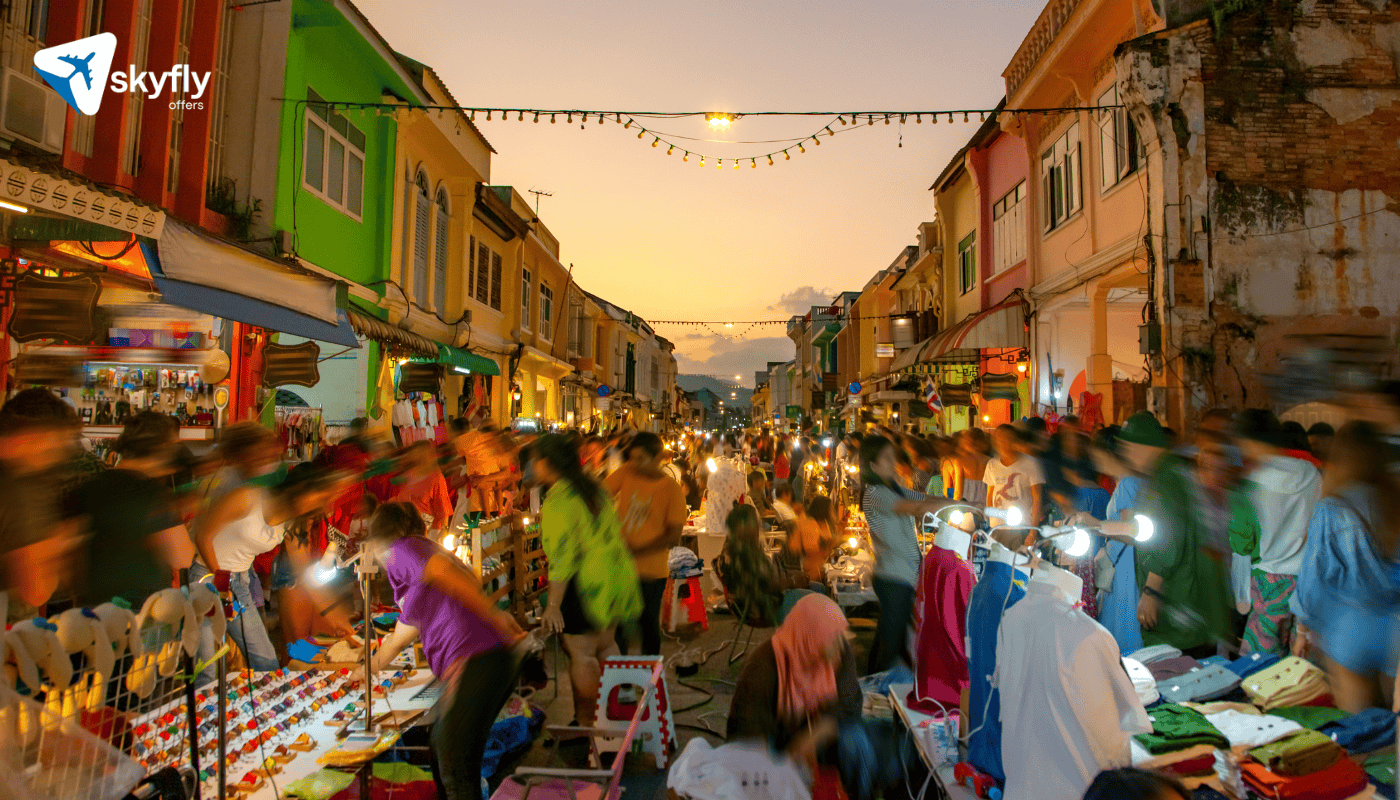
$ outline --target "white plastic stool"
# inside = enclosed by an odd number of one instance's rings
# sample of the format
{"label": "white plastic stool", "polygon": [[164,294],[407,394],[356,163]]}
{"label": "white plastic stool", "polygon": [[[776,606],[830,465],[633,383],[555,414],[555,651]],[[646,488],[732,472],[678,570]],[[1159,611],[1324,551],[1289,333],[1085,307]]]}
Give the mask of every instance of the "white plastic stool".
{"label": "white plastic stool", "polygon": [[[618,695],[623,686],[636,686],[644,693],[662,656],[612,656],[603,661],[595,728],[625,731],[631,723],[635,708],[633,704],[621,705]],[[634,741],[641,751],[652,753],[660,770],[666,767],[669,753],[675,746],[674,726],[663,670],[655,690],[650,693]],[[601,750],[608,743],[601,741],[598,744]]]}

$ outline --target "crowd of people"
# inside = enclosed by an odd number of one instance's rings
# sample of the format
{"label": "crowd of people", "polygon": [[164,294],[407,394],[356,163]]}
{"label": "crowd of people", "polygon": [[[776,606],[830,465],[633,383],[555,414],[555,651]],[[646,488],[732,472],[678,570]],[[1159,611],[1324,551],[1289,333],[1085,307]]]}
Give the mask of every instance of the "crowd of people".
{"label": "crowd of people", "polygon": [[[491,604],[475,575],[441,542],[479,519],[519,509],[538,518],[550,586],[539,620],[567,651],[576,725],[592,725],[602,660],[629,649],[662,653],[661,607],[673,550],[691,513],[707,505],[710,519],[723,519],[724,544],[713,566],[729,607],[745,621],[776,627],[772,641],[754,650],[739,678],[729,734],[764,736],[812,760],[860,702],[850,694],[858,671],[843,615],[825,588],[826,566],[843,543],[846,518],[859,508],[868,527],[879,616],[864,674],[916,665],[906,646],[925,557],[919,541],[924,516],[951,505],[1013,510],[1033,544],[1036,526],[1070,524],[1097,531],[1089,556],[1064,565],[1084,578],[1083,608],[1109,631],[1123,653],[1166,644],[1188,655],[1290,653],[1312,659],[1326,670],[1338,708],[1350,711],[1391,704],[1400,649],[1400,521],[1400,392],[1387,389],[1355,399],[1341,428],[1283,423],[1267,410],[1210,410],[1186,438],[1141,411],[1119,425],[1083,430],[1073,416],[927,437],[884,428],[839,437],[758,430],[720,435],[684,434],[666,441],[654,433],[518,435],[458,419],[448,440],[396,446],[357,421],[350,436],[307,463],[287,464],[281,440],[254,422],[227,426],[210,453],[192,453],[172,418],[146,411],[127,420],[106,464],[83,447],[74,408],[48,389],[21,390],[0,408],[0,559],[11,621],[119,598],[135,606],[172,582],[209,580],[226,599],[230,636],[248,668],[268,671],[288,662],[286,644],[316,633],[350,633],[353,606],[312,576],[329,548],[342,559],[362,550],[380,561],[401,616],[374,656],[378,668],[418,640],[434,672],[451,686],[434,740],[446,797],[477,797],[481,743],[508,693],[474,690],[514,685],[519,621]],[[1151,541],[1111,534],[1104,523],[1144,518],[1155,523]],[[207,634],[201,656],[216,650]]]}

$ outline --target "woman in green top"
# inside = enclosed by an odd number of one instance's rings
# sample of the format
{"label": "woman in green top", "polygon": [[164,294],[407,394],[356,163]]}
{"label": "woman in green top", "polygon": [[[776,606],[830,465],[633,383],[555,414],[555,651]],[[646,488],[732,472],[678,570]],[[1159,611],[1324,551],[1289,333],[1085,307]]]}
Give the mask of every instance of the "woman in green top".
{"label": "woman in green top", "polygon": [[577,444],[562,435],[547,435],[536,442],[531,450],[534,477],[549,487],[540,512],[543,548],[547,559],[549,580],[548,605],[542,621],[546,632],[559,633],[571,662],[570,672],[577,724],[590,727],[594,721],[602,659],[618,654],[614,636],[618,625],[638,618],[642,609],[642,597],[631,553],[621,535],[621,526],[611,499],[600,483],[584,472]]}

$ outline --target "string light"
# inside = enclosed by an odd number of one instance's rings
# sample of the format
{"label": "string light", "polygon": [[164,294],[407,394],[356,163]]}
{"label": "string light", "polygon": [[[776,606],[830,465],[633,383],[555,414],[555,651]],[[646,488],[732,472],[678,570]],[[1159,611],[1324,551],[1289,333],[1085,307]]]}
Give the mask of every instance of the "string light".
{"label": "string light", "polygon": [[965,111],[963,112],[964,116],[963,122],[969,122],[969,116],[968,112]]}
{"label": "string light", "polygon": [[873,126],[875,120],[874,115],[867,115],[867,126]]}
{"label": "string light", "polygon": [[551,113],[550,116],[550,123],[552,124],[556,123],[556,119],[555,114]]}
{"label": "string light", "polygon": [[629,118],[624,126],[624,129],[630,129],[633,123],[633,119]]}
{"label": "string light", "polygon": [[476,110],[471,110],[469,117],[469,121],[475,122],[476,118]]}
{"label": "string light", "polygon": [[647,131],[642,127],[637,135],[637,139],[643,139]]}
{"label": "string light", "polygon": [[658,136],[657,138],[655,138],[651,146],[654,148],[658,146],[660,142],[660,140]]}
{"label": "string light", "polygon": [[922,120],[922,115],[916,115],[916,124],[921,124]]}
{"label": "string light", "polygon": [[784,151],[783,149],[784,160],[790,160],[790,156],[789,152],[785,149]]}
{"label": "string light", "polygon": [[537,110],[534,114],[533,121],[534,123],[538,123],[540,118],[540,114]]}
{"label": "string light", "polygon": [[890,117],[887,113],[884,117],[884,124],[889,125],[891,121]]}
{"label": "string light", "polygon": [[750,159],[751,161],[751,168],[757,169],[756,168],[757,166],[756,159]]}
{"label": "string light", "polygon": [[581,119],[581,123],[586,123],[588,120],[588,115],[586,112],[582,114]]}
{"label": "string light", "polygon": [[704,167],[705,163],[705,157],[701,155],[700,163],[700,167]]}
{"label": "string light", "polygon": [[774,163],[773,159],[771,155],[770,154],[769,156],[767,156],[768,165],[773,167]]}
{"label": "string light", "polygon": [[798,146],[799,150],[802,154],[806,152],[804,147],[803,147],[802,143],[799,143]]}
{"label": "string light", "polygon": [[518,115],[518,117],[517,121],[523,121],[524,113],[524,111],[520,111]]}
{"label": "string light", "polygon": [[685,150],[683,157],[683,162],[688,162],[689,158],[689,152]]}
{"label": "string light", "polygon": [[572,123],[572,112],[568,112],[566,116],[566,122],[570,124]]}
{"label": "string light", "polygon": [[674,145],[669,145],[666,153],[668,156],[672,154],[674,150]]}
{"label": "string light", "polygon": [[622,124],[622,120],[621,115],[620,113],[616,115],[616,121],[618,124]]}
{"label": "string light", "polygon": [[486,117],[486,121],[491,121],[492,117],[492,112],[488,109]]}
{"label": "string light", "polygon": [[820,146],[821,144],[819,138],[814,136],[812,140],[814,144],[815,145]]}
{"label": "string light", "polygon": [[605,120],[605,115],[601,114],[596,115],[598,117],[597,121],[599,125],[603,124]]}

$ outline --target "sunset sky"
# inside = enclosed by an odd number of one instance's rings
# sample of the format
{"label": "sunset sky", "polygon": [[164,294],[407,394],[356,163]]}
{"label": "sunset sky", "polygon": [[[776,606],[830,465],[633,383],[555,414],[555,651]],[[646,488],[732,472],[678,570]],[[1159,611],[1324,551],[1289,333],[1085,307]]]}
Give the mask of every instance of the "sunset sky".
{"label": "sunset sky", "polygon": [[[355,0],[394,48],[435,68],[462,105],[672,111],[842,110],[992,108],[1004,94],[1003,70],[1044,4],[1043,0],[923,0],[917,3],[762,0],[667,4],[617,2],[467,3],[456,0]],[[535,124],[477,120],[495,149],[491,182],[553,192],[541,202],[541,219],[561,240],[562,258],[585,289],[653,320],[781,320],[841,290],[856,290],[916,239],[916,225],[934,217],[930,183],[976,129],[976,122],[877,125],[834,137],[777,166],[718,170],[651,146],[617,124]],[[680,372],[744,377],[745,386],[766,361],[792,359],[793,347],[781,325],[753,329],[744,340],[727,341],[702,328],[656,325],[658,333],[676,342]],[[713,135],[701,119],[659,123],[658,130],[686,137],[762,140],[810,136],[831,118],[740,119],[727,134]],[[766,153],[772,144],[696,144],[697,150],[728,159]]]}

